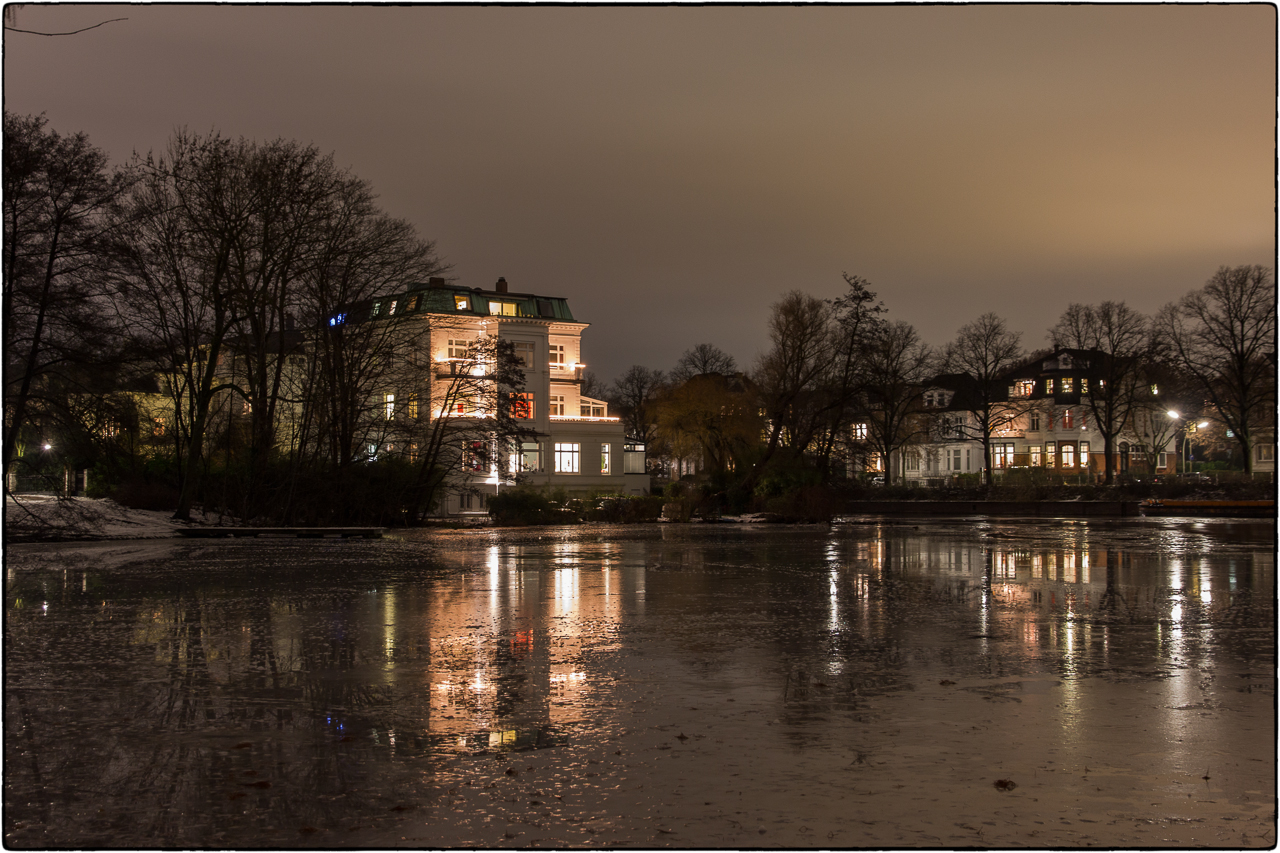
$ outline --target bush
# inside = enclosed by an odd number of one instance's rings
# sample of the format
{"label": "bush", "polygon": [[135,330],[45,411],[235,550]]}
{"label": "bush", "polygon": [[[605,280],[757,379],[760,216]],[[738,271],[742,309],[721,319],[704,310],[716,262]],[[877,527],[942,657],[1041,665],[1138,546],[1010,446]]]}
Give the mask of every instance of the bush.
{"label": "bush", "polygon": [[528,487],[517,487],[504,490],[488,499],[488,508],[490,516],[497,524],[504,525],[552,524],[554,514],[552,501],[540,490]]}

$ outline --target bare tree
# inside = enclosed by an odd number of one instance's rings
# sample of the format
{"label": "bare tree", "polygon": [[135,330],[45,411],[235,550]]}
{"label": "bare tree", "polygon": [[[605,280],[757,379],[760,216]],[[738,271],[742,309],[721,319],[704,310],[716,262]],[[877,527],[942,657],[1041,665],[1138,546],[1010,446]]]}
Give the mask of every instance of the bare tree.
{"label": "bare tree", "polygon": [[798,291],[791,291],[773,305],[769,323],[770,349],[760,358],[753,376],[767,421],[768,437],[763,454],[745,485],[750,489],[781,445],[802,453],[814,439],[825,420],[825,407],[830,401],[822,393],[824,381],[831,366],[833,338],[831,331],[832,309],[830,304]]}
{"label": "bare tree", "polygon": [[1009,330],[1004,320],[993,313],[987,313],[961,327],[955,340],[945,348],[942,358],[942,369],[958,381],[953,407],[970,415],[973,425],[972,434],[967,436],[980,442],[983,450],[983,481],[989,484],[992,467],[992,438],[998,431],[1010,428],[1026,411],[1030,400],[1011,397],[1005,375],[1020,363],[1023,355],[1019,334]]}
{"label": "bare tree", "polygon": [[710,343],[701,343],[686,351],[669,374],[671,381],[677,384],[702,374],[717,374],[727,376],[737,372],[737,366],[733,357]]}
{"label": "bare tree", "polygon": [[657,401],[666,384],[663,372],[637,365],[633,365],[613,383],[605,397],[616,408],[625,426],[627,434],[640,439],[648,445],[654,441],[657,415],[656,408]]}
{"label": "bare tree", "polygon": [[1162,309],[1157,320],[1158,338],[1174,362],[1192,375],[1226,428],[1230,430],[1242,452],[1246,473],[1253,474],[1253,447],[1261,432],[1274,429],[1276,406],[1276,288],[1272,269],[1255,266],[1221,267],[1204,286]]}
{"label": "bare tree", "polygon": [[934,367],[934,354],[920,339],[914,327],[903,321],[884,323],[869,337],[862,354],[866,370],[862,396],[863,411],[868,423],[868,443],[885,461],[886,482],[893,482],[901,473],[892,469],[897,452],[911,445],[928,432],[920,414],[923,385]]}
{"label": "bare tree", "polygon": [[92,146],[84,133],[66,137],[48,129],[45,117],[22,117],[4,113],[3,180],[4,248],[3,287],[4,393],[5,415],[4,464],[9,469],[34,409],[47,415],[60,406],[52,386],[70,380],[73,368],[98,361],[113,338],[109,312],[102,289],[108,214],[128,186],[127,173],[109,171],[105,154]]}
{"label": "bare tree", "polygon": [[884,323],[884,307],[866,279],[844,272],[843,277],[850,290],[831,302],[833,313],[831,327],[831,363],[825,381],[824,395],[826,399],[824,429],[816,449],[819,468],[825,481],[831,474],[830,460],[837,444],[841,441],[857,412],[856,404],[864,378],[864,366],[862,357],[870,338]]}
{"label": "bare tree", "polygon": [[1056,347],[1087,351],[1089,387],[1081,390],[1081,401],[1089,407],[1096,428],[1103,437],[1104,449],[1105,483],[1110,486],[1115,480],[1114,458],[1118,436],[1129,423],[1136,408],[1149,392],[1144,367],[1150,355],[1149,320],[1122,302],[1107,301],[1095,306],[1072,303],[1049,333]]}

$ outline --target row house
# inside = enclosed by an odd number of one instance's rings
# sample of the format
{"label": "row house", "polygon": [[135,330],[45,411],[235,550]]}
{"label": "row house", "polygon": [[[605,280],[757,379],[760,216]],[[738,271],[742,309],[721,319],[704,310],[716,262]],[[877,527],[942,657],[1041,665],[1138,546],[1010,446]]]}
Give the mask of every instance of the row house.
{"label": "row house", "polygon": [[[1059,475],[1092,479],[1105,475],[1104,441],[1091,416],[1089,401],[1091,386],[1101,382],[1094,367],[1100,354],[1082,350],[1058,349],[1046,355],[1034,357],[1001,379],[1000,416],[992,435],[992,474],[1017,468],[1038,468]],[[984,463],[981,433],[975,421],[972,380],[958,374],[937,377],[922,393],[922,407],[932,420],[930,440],[904,451],[903,470],[907,481],[944,481],[957,475],[981,473]],[[1173,431],[1158,423],[1153,430],[1144,427],[1142,418],[1134,418],[1115,442],[1113,465],[1119,474],[1165,474],[1174,472]],[[1152,388],[1153,402],[1144,415],[1155,412],[1158,389]]]}

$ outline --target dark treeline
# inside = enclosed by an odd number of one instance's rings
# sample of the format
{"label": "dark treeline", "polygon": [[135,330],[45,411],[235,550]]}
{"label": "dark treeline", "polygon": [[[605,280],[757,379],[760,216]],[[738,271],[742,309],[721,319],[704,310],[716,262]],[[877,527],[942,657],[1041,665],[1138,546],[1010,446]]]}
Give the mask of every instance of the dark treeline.
{"label": "dark treeline", "polygon": [[[48,128],[43,117],[6,116],[4,127],[4,197],[5,463],[8,486],[22,476],[57,479],[88,469],[90,494],[111,494],[188,519],[196,505],[244,518],[302,523],[413,522],[434,505],[449,471],[473,442],[476,426],[461,419],[431,418],[431,387],[427,321],[328,323],[342,309],[445,273],[449,267],[411,225],[380,211],[371,187],[313,147],[282,140],[262,143],[177,132],[164,152],[138,156],[114,170],[83,134],[64,136]],[[524,382],[511,353],[495,340],[473,347],[467,369],[441,392],[504,415],[504,408],[476,400],[518,389]],[[488,431],[520,432],[501,416],[488,420]],[[390,403],[392,390],[402,400],[392,421]]]}
{"label": "dark treeline", "polygon": [[[1256,265],[1219,269],[1203,286],[1147,317],[1121,302],[1070,305],[1049,332],[1051,348],[1029,351],[1001,317],[989,312],[960,327],[954,340],[939,349],[927,346],[910,323],[894,319],[866,279],[845,273],[846,291],[839,299],[822,300],[794,290],[773,304],[767,327],[769,347],[748,371],[711,343],[693,346],[669,372],[634,365],[603,392],[632,434],[647,441],[651,468],[660,479],[693,481],[706,506],[736,510],[774,507],[806,515],[805,504],[833,506],[865,484],[903,482],[903,451],[925,453],[932,442],[971,441],[982,459],[977,485],[993,486],[993,440],[1010,431],[1045,402],[1011,394],[1011,374],[1060,348],[1090,352],[1093,384],[1078,402],[1103,442],[1098,468],[1071,482],[1116,486],[1120,437],[1131,438],[1152,471],[1159,453],[1192,441],[1221,468],[1253,473],[1256,446],[1270,446],[1275,436],[1275,285],[1271,270]],[[927,397],[934,386],[960,390],[948,410],[940,413]],[[1053,476],[1034,480],[1052,486]]]}
{"label": "dark treeline", "polygon": [[[380,210],[372,187],[316,148],[285,140],[258,142],[177,131],[166,148],[113,168],[83,134],[60,135],[42,118],[4,115],[4,456],[7,489],[24,478],[49,481],[57,491],[88,470],[88,492],[191,517],[194,508],[287,523],[412,523],[430,512],[467,456],[520,438],[502,399],[524,383],[513,352],[496,339],[472,349],[467,365],[438,389],[426,339],[440,323],[395,316],[378,322],[333,323],[347,309],[447,273],[450,267],[411,225]],[[842,296],[824,301],[797,290],[781,295],[767,320],[765,352],[746,368],[711,343],[696,344],[668,371],[635,365],[606,388],[588,375],[582,392],[608,399],[631,435],[646,443],[656,486],[671,482],[722,510],[831,504],[833,493],[875,480],[902,482],[904,458],[944,439],[973,442],[986,486],[997,467],[993,440],[1028,415],[1034,402],[1010,395],[1009,374],[1047,351],[1028,352],[1002,318],[989,312],[962,326],[946,347],[928,347],[911,324],[893,315],[867,280],[847,273]],[[1121,302],[1069,306],[1049,332],[1053,347],[1092,352],[1092,388],[1079,400],[1103,442],[1097,479],[1112,485],[1122,435],[1150,454],[1188,437],[1187,424],[1204,422],[1195,443],[1251,474],[1257,446],[1275,441],[1275,285],[1271,269],[1223,266],[1201,287],[1148,318]],[[465,399],[465,410],[492,413],[482,428],[472,419],[431,417]],[[926,396],[939,385],[961,391],[944,414]]]}

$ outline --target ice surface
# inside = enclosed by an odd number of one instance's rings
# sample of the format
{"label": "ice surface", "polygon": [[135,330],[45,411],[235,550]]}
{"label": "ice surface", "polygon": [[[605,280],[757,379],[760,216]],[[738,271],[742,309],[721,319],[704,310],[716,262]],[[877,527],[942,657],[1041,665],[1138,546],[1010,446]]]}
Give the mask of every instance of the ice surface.
{"label": "ice surface", "polygon": [[1275,843],[1274,533],[1271,523],[1218,520],[954,521],[896,519],[850,526],[632,526],[403,533],[384,540],[188,540],[16,545],[6,550],[5,839],[11,849],[62,847],[638,847],[1268,847]]}

